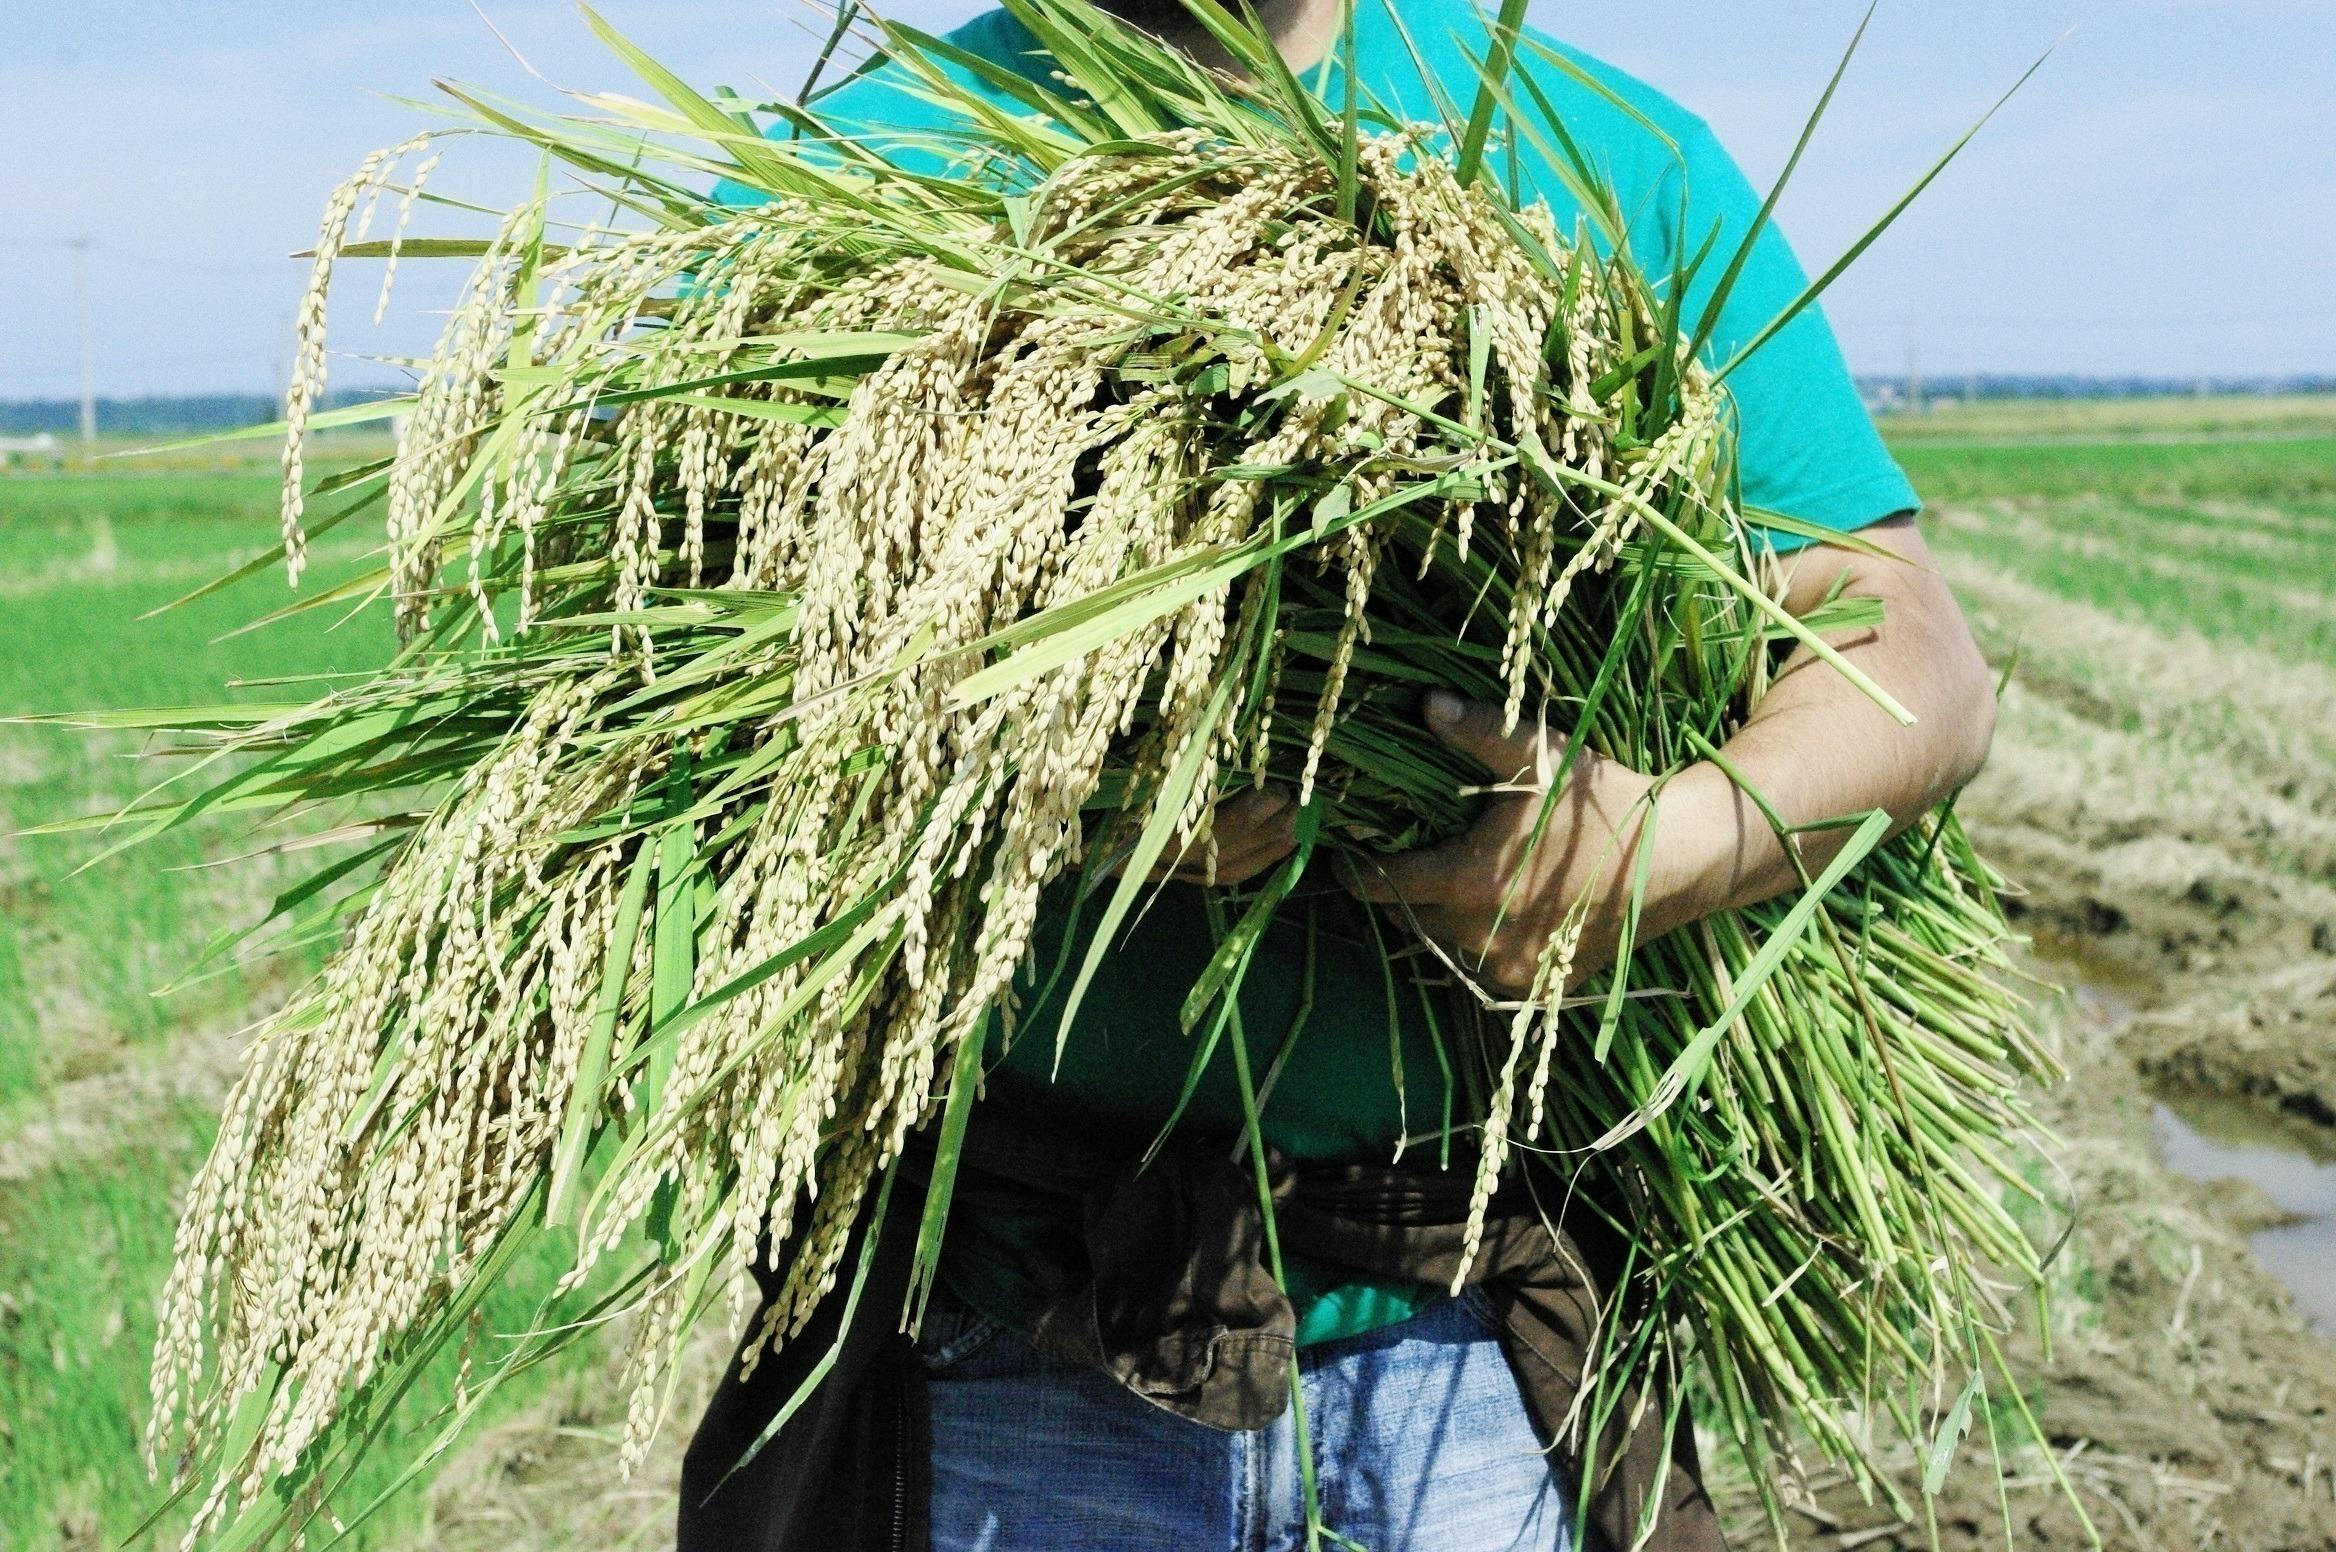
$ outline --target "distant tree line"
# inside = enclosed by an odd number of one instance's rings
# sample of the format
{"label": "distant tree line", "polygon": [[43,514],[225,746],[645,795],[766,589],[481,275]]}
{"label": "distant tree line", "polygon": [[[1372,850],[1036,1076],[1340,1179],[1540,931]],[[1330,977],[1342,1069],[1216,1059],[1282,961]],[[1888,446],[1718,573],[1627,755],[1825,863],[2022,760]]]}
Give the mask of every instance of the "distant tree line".
{"label": "distant tree line", "polygon": [[1868,398],[1908,398],[1917,388],[1929,398],[2141,398],[2206,395],[2223,396],[2260,396],[2336,392],[2336,375],[2322,374],[2243,376],[2107,376],[2072,374],[1987,374],[1944,373],[1924,376],[1919,383],[1901,375],[1863,374],[1856,381]]}
{"label": "distant tree line", "polygon": [[[186,436],[263,424],[282,417],[281,402],[266,394],[219,393],[215,394],[100,398],[97,402],[97,424],[100,434],[125,437]],[[29,436],[51,431],[67,441],[79,434],[80,410],[78,399],[0,399],[0,436]],[[327,392],[322,407],[331,408],[383,398],[395,390],[354,388]]]}
{"label": "distant tree line", "polygon": [[[2247,395],[2336,392],[2336,375],[2322,374],[2269,377],[2108,377],[2077,375],[1943,374],[1925,378],[1920,389],[1930,398],[2048,398],[2155,397],[2196,394]],[[281,405],[270,395],[247,393],[99,398],[96,417],[101,434],[131,437],[195,435],[262,424],[281,417]],[[50,431],[68,440],[79,432],[79,401],[63,399],[0,399],[0,436],[28,436]],[[1863,375],[1857,380],[1871,401],[1897,401],[1909,396],[1915,385],[1899,375]],[[323,399],[326,408],[379,399],[394,391],[383,387],[333,390]]]}

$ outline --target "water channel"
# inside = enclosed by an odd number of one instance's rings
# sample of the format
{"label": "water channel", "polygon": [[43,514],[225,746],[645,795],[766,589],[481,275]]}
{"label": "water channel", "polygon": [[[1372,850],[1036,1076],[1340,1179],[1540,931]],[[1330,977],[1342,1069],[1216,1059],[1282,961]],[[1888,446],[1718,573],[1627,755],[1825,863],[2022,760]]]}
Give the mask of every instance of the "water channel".
{"label": "water channel", "polygon": [[2257,1187],[2291,1220],[2253,1232],[2249,1238],[2262,1264],[2294,1293],[2299,1311],[2320,1334],[2336,1339],[2336,1135],[2302,1121],[2288,1121],[2261,1104],[2221,1094],[2171,1092],[2158,1094],[2153,1121],[2166,1164],[2177,1172],[2197,1180],[2237,1179]]}

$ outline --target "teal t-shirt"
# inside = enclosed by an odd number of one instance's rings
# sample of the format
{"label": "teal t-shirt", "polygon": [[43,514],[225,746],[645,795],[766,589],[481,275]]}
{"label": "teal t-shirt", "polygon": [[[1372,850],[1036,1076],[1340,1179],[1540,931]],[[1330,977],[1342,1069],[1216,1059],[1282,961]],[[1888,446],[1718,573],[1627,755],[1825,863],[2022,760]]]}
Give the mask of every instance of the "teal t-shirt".
{"label": "teal t-shirt", "polygon": [[[1240,1031],[1261,1080],[1281,1058],[1261,1116],[1267,1140],[1295,1159],[1387,1160],[1399,1141],[1470,1121],[1449,1031],[1390,958],[1402,942],[1326,883],[1311,891],[1312,922],[1281,921],[1261,940],[1241,997]],[[997,1052],[985,1089],[991,1102],[1044,1107],[1051,1120],[1125,1147],[1142,1148],[1166,1121],[1197,1050],[1178,1015],[1214,947],[1202,890],[1169,884],[1112,948],[1056,1061],[1060,993],[1022,1008],[1015,1042]],[[1618,196],[1634,257],[1651,276],[1709,244],[1722,258],[1699,271],[1707,288],[1758,216],[1761,200],[1702,121],[1646,84],[1536,33],[1597,86],[1523,49],[1518,59]],[[1917,497],[1866,414],[1823,313],[1811,307],[1729,378],[1739,417],[1738,459],[1744,502],[1841,531],[1918,509]],[[1357,0],[1354,38],[1357,85],[1405,119],[1438,119],[1437,88],[1465,114],[1476,78],[1468,57],[1487,54],[1488,22],[1468,0]],[[953,125],[946,110],[904,87],[905,73],[878,63],[813,103],[834,129],[927,173],[948,166]],[[1016,1249],[1060,1228],[1034,1219],[969,1222],[952,1219],[944,1271],[964,1298],[1010,1321],[1036,1297],[1017,1265]],[[1302,1343],[1354,1334],[1409,1316],[1435,1289],[1344,1280],[1326,1270],[1293,1263],[1288,1272]],[[1806,277],[1779,231],[1762,233],[1706,349],[1724,361],[1803,291]],[[956,47],[1045,84],[1052,61],[1021,23],[993,9],[947,35]],[[1178,1125],[1230,1138],[1244,1123],[1230,1050],[1217,1051]],[[1526,135],[1511,136],[1493,167],[1571,228],[1580,208]],[[1067,889],[1056,890],[1033,961],[1042,970],[1076,942]],[[755,192],[726,183],[717,196],[741,206],[761,201]],[[1342,100],[1335,60],[1320,76],[1327,102]],[[1465,1132],[1450,1149],[1452,1168],[1474,1168]],[[1434,1140],[1413,1144],[1407,1162],[1432,1162],[1442,1151]],[[1699,317],[1704,299],[1691,290],[1682,316]]]}

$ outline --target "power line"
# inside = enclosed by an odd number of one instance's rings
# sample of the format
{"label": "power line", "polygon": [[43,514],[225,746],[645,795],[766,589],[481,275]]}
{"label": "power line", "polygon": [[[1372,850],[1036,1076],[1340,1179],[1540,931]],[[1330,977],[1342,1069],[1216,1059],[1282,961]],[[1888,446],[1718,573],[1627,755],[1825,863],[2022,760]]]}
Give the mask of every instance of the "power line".
{"label": "power line", "polygon": [[[124,265],[163,273],[228,277],[276,273],[295,275],[306,273],[302,265],[288,254],[273,258],[257,256],[229,259],[197,260],[178,255],[126,248],[109,241],[105,246],[93,249],[94,257],[103,265]],[[88,239],[0,238],[0,249],[22,251],[77,247],[95,242]]]}
{"label": "power line", "polygon": [[237,278],[264,275],[279,275],[296,278],[305,274],[304,265],[288,256],[271,259],[256,258],[221,262],[199,262],[173,257],[111,248],[103,256],[106,261],[159,273]]}

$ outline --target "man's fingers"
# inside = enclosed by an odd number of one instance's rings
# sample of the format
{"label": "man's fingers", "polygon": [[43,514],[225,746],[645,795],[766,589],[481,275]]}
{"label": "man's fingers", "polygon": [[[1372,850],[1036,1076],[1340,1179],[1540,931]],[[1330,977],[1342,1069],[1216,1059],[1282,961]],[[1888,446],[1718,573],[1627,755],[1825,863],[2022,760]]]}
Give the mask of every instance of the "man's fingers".
{"label": "man's fingers", "polygon": [[1212,828],[1222,848],[1229,850],[1245,849],[1255,842],[1296,837],[1297,808],[1289,792],[1272,787],[1247,789],[1218,804],[1212,816]]}
{"label": "man's fingers", "polygon": [[1288,857],[1295,849],[1295,837],[1261,841],[1236,851],[1218,850],[1213,874],[1205,848],[1196,847],[1175,862],[1158,864],[1150,876],[1155,881],[1166,878],[1195,883],[1240,884]]}
{"label": "man's fingers", "polygon": [[1531,783],[1544,779],[1555,760],[1545,753],[1550,740],[1536,720],[1522,717],[1514,731],[1503,731],[1504,708],[1492,703],[1467,700],[1446,690],[1432,690],[1425,699],[1422,720],[1444,743],[1480,761],[1500,783]]}
{"label": "man's fingers", "polygon": [[1194,857],[1174,871],[1172,876],[1182,881],[1223,886],[1234,886],[1247,883],[1284,860],[1295,851],[1295,841],[1252,850],[1237,857],[1220,856],[1212,876],[1204,858]]}
{"label": "man's fingers", "polygon": [[1465,892],[1467,874],[1473,869],[1475,852],[1466,835],[1454,840],[1399,853],[1353,858],[1345,869],[1345,886],[1358,898],[1369,902],[1421,906],[1438,904]]}
{"label": "man's fingers", "polygon": [[1180,854],[1156,864],[1149,876],[1153,881],[1171,878],[1188,882],[1234,884],[1242,882],[1287,857],[1296,847],[1298,810],[1289,793],[1274,788],[1246,790],[1220,803],[1212,814],[1211,829],[1217,843],[1213,873],[1207,842],[1199,840]]}
{"label": "man's fingers", "polygon": [[[1253,872],[1287,855],[1296,845],[1298,810],[1289,793],[1269,788],[1244,791],[1218,805],[1212,816],[1211,827],[1217,845],[1217,872],[1221,878],[1238,867]],[[1205,875],[1209,867],[1205,846],[1195,846],[1178,863],[1179,876]]]}

